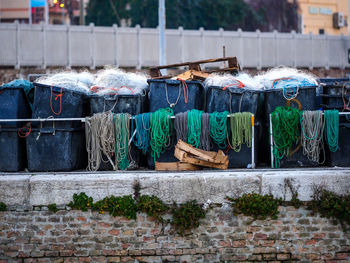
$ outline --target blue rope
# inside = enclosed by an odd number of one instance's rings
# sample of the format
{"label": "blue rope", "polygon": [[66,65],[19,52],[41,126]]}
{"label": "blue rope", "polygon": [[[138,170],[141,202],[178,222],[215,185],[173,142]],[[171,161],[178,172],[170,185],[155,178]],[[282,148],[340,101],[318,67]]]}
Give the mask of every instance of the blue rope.
{"label": "blue rope", "polygon": [[[148,152],[150,144],[150,121],[151,113],[145,113],[137,115],[134,117],[136,133],[133,139],[134,145],[139,149],[145,154]],[[134,130],[133,128],[132,126],[132,130]]]}

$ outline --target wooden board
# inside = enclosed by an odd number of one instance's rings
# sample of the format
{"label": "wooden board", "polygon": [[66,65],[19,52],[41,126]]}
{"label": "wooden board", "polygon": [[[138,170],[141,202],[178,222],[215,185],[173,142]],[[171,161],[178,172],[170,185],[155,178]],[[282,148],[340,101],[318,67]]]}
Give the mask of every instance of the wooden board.
{"label": "wooden board", "polygon": [[175,151],[174,156],[180,160],[182,162],[184,162],[200,166],[209,167],[211,168],[224,169],[224,170],[228,168],[228,164],[229,162],[227,158],[227,161],[225,163],[221,164],[214,163],[198,159],[184,151],[178,148],[175,148]]}
{"label": "wooden board", "polygon": [[217,152],[206,151],[199,149],[195,148],[189,144],[186,143],[181,140],[180,139],[176,145],[176,148],[183,150],[183,151],[195,156],[197,159],[201,159],[205,161],[220,164],[225,164],[228,159],[228,157],[220,150]]}
{"label": "wooden board", "polygon": [[201,167],[189,163],[177,162],[155,162],[155,170],[160,171],[190,171],[201,170]]}
{"label": "wooden board", "polygon": [[177,79],[186,80],[184,81],[191,80],[199,80],[203,81],[207,78],[208,78],[210,74],[200,71],[193,70],[189,70],[181,74],[176,76],[175,78]]}

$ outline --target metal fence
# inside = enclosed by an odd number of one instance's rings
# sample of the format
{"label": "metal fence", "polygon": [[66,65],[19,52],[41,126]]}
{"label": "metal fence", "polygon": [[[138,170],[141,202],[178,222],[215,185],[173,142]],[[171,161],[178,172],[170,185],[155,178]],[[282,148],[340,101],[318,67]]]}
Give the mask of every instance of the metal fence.
{"label": "metal fence", "polygon": [[[134,67],[138,68],[158,65],[158,30],[154,29],[135,27],[136,28],[112,27],[79,26],[57,25],[36,25],[20,24],[16,22],[12,24],[0,23],[0,66],[14,66],[18,68],[25,66],[37,66],[45,68],[49,66],[60,66],[73,67],[80,66],[93,68],[108,65],[114,65],[124,67]],[[225,46],[226,56],[237,56],[242,67],[255,68],[260,69],[265,67],[286,66],[305,68],[345,68],[350,66],[348,62],[348,49],[350,49],[350,36],[338,36],[289,33],[270,32],[270,33],[234,31],[185,30],[179,29],[166,29],[166,52],[167,64],[221,57],[223,56],[223,46]]]}

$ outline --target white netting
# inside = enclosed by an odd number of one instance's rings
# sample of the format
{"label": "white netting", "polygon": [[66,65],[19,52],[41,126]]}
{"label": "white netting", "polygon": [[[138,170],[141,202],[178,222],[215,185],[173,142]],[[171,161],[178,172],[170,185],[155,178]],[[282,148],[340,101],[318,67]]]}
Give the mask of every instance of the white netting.
{"label": "white netting", "polygon": [[[316,78],[311,74],[292,68],[281,67],[279,68],[275,68],[257,75],[256,76],[252,76],[246,73],[240,73],[234,76],[229,74],[211,74],[204,82],[205,86],[217,86],[224,87],[229,86],[235,88],[241,88],[259,90],[263,89],[282,88],[286,85],[303,86],[308,86],[317,85]],[[276,81],[275,85],[273,85],[274,81],[280,79],[287,79],[281,82]]]}
{"label": "white netting", "polygon": [[87,72],[83,72],[79,73],[72,71],[65,71],[67,72],[62,72],[47,76],[42,77],[37,80],[37,83],[49,85],[66,88],[67,89],[88,93],[91,85],[92,85],[94,80],[94,76],[91,73]]}
{"label": "white netting", "polygon": [[[291,83],[292,81],[296,85],[302,86],[306,86],[317,85],[316,78],[311,74],[298,70],[294,68],[281,67],[279,68],[275,68],[261,74],[255,75],[254,79],[262,85],[265,89],[282,88],[284,84],[288,82]],[[286,82],[280,81],[282,82],[277,83],[273,86],[274,81],[280,79],[284,79],[282,78],[287,78]]]}
{"label": "white netting", "polygon": [[143,94],[148,85],[147,80],[147,76],[141,73],[127,73],[122,70],[114,68],[108,68],[98,72],[95,79],[94,84],[92,91],[97,92],[95,93],[99,95],[118,94]]}

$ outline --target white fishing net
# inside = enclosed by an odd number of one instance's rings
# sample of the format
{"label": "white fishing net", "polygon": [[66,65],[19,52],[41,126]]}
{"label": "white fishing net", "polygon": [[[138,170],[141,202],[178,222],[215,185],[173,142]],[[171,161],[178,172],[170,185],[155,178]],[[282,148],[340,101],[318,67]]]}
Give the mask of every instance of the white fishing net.
{"label": "white fishing net", "polygon": [[[211,74],[204,82],[205,86],[217,86],[224,87],[228,86],[234,88],[241,88],[257,90],[277,88],[281,88],[288,83],[288,85],[301,86],[308,86],[317,85],[316,77],[311,74],[292,68],[281,67],[272,69],[266,72],[261,73],[255,76],[252,76],[246,73],[239,73],[238,75],[222,74]],[[283,81],[277,81],[279,79],[287,79]],[[275,85],[272,84],[275,82],[276,80]]]}
{"label": "white fishing net", "polygon": [[99,95],[119,94],[123,95],[140,94],[144,94],[145,90],[148,86],[147,79],[147,75],[140,73],[133,73],[125,72],[122,70],[115,68],[107,68],[100,71],[96,74],[96,76],[94,83],[94,87],[91,89]]}
{"label": "white fishing net", "polygon": [[[316,77],[311,74],[298,70],[294,68],[281,67],[279,68],[275,68],[263,73],[257,75],[253,78],[262,85],[265,89],[282,88],[287,83],[292,83],[292,81],[294,85],[304,86],[308,86],[317,85]],[[276,80],[286,78],[283,84],[283,81],[277,82]],[[276,81],[275,85],[272,84]]]}
{"label": "white fishing net", "polygon": [[62,72],[47,76],[42,77],[37,80],[36,82],[42,84],[50,85],[65,88],[71,90],[79,91],[81,92],[88,93],[90,89],[90,87],[93,83],[94,79],[94,77],[91,73],[87,72],[83,72],[79,73],[72,71],[64,71],[66,72]]}

